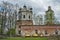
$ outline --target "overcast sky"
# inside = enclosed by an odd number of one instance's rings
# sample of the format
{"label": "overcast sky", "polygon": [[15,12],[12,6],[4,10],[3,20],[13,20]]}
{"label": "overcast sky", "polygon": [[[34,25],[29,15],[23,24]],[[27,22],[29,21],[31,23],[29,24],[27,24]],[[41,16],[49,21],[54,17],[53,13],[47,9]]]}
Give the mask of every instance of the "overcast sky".
{"label": "overcast sky", "polygon": [[0,4],[2,1],[6,1],[12,3],[12,4],[16,4],[16,3],[20,6],[26,5],[33,8],[33,12],[36,14],[40,14],[44,15],[46,10],[47,10],[48,6],[51,6],[53,11],[54,11],[54,13],[57,19],[60,20],[60,0],[0,0]]}

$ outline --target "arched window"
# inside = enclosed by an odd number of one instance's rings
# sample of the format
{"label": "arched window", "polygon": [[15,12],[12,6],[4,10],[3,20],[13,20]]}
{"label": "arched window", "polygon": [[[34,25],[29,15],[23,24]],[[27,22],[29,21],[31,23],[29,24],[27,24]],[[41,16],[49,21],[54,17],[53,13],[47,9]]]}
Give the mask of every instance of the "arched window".
{"label": "arched window", "polygon": [[56,36],[58,33],[58,31],[56,29],[55,32]]}
{"label": "arched window", "polygon": [[47,30],[45,30],[45,34],[48,34]]}
{"label": "arched window", "polygon": [[35,30],[35,33],[38,34],[38,30]]}
{"label": "arched window", "polygon": [[29,14],[29,18],[30,20],[30,16]]}
{"label": "arched window", "polygon": [[23,18],[25,18],[25,15],[23,15]]}
{"label": "arched window", "polygon": [[21,33],[20,29],[19,31],[18,31],[20,35]]}
{"label": "arched window", "polygon": [[21,28],[21,26],[18,27]]}

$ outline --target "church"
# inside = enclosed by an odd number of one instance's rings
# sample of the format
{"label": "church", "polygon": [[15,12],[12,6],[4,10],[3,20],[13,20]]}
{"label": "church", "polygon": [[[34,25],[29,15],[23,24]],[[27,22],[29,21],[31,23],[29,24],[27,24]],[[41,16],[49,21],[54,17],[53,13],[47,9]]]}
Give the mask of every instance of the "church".
{"label": "church", "polygon": [[60,25],[58,25],[54,24],[54,20],[53,22],[54,18],[53,12],[54,14],[54,12],[51,8],[51,6],[48,6],[48,10],[44,13],[46,13],[45,18],[46,16],[45,21],[46,19],[45,24],[46,25],[34,25],[33,22],[32,17],[33,13],[32,9],[33,10],[32,8],[28,8],[25,6],[22,7],[24,8],[20,8],[19,11],[19,20],[17,20],[16,25],[16,35],[21,36],[47,36],[56,35],[60,35]]}

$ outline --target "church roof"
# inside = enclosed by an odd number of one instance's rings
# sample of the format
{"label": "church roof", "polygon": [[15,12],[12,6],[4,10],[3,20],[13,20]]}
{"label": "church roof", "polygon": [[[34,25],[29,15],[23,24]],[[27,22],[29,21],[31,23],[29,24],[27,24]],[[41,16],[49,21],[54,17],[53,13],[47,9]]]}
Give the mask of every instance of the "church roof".
{"label": "church roof", "polygon": [[51,7],[52,6],[48,6],[48,10],[45,12],[50,12],[48,11],[54,12]]}

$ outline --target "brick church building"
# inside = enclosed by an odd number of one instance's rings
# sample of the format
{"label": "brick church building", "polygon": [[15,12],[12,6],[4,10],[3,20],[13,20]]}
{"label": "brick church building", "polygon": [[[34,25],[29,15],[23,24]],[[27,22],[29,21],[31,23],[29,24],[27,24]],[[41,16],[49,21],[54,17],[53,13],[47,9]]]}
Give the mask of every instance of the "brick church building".
{"label": "brick church building", "polygon": [[[60,25],[56,25],[56,24],[54,24],[53,19],[54,18],[53,15],[50,15],[51,14],[54,12],[52,11],[50,6],[48,7],[48,11],[46,11],[46,14],[47,14],[46,16],[48,16],[46,20],[46,22],[45,22],[46,24],[45,25],[33,25],[32,15],[33,15],[32,8],[27,8],[26,6],[23,6],[24,7],[19,9],[19,20],[18,19],[16,24],[16,35],[19,35],[19,36],[50,36],[50,35],[60,35]],[[50,16],[52,16],[50,17]],[[49,15],[49,16],[48,15]],[[51,19],[51,20],[50,19]],[[50,21],[49,20],[50,20]]]}

